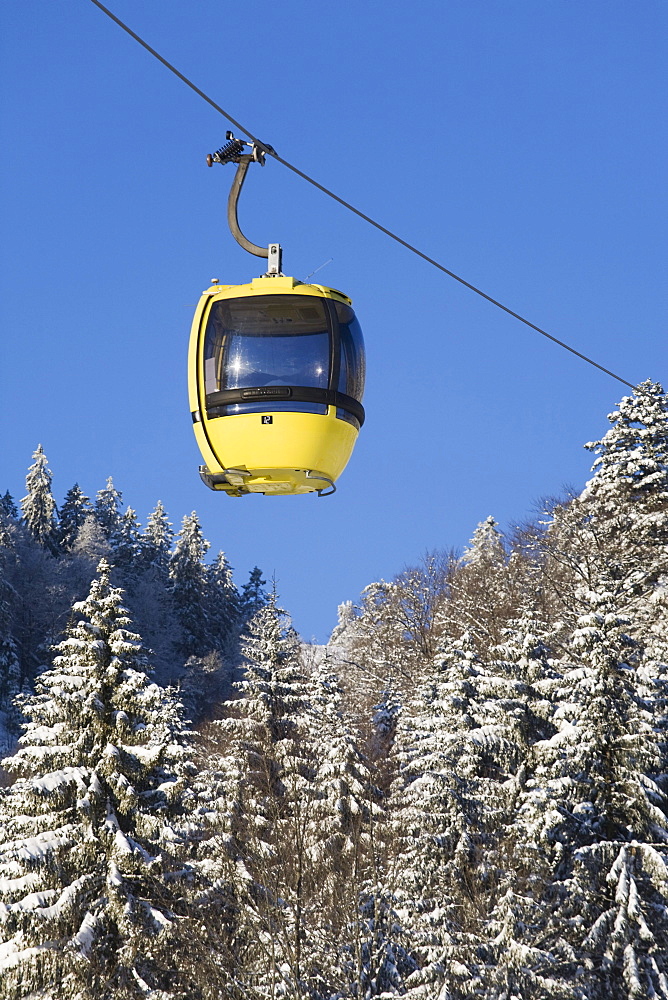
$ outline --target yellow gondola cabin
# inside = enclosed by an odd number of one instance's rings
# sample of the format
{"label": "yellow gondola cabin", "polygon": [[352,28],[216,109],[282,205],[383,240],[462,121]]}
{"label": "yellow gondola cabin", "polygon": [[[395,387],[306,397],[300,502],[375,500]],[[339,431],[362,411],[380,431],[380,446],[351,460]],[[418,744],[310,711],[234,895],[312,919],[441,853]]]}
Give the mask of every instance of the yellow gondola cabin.
{"label": "yellow gondola cabin", "polygon": [[263,164],[270,147],[238,140],[228,131],[225,146],[207,157],[207,164],[238,164],[228,200],[227,221],[235,240],[252,255],[268,258],[268,273],[243,285],[218,285],[216,280],[202,295],[193,320],[189,350],[189,398],[195,435],[205,463],[199,470],[206,486],[234,497],[252,493],[283,495],[315,492],[325,496],[335,491],[335,482],[349,460],[364,417],[362,402],[365,373],[363,337],[349,298],[335,289],[299,281],[281,274],[281,245],[274,243],[262,248],[245,237],[238,224],[237,205],[248,167],[252,162]]}
{"label": "yellow gondola cabin", "polygon": [[349,459],[365,415],[362,405],[365,370],[363,338],[349,298],[337,290],[271,273],[243,285],[213,285],[202,294],[193,322],[189,353],[189,399],[195,434],[205,463],[199,470],[205,485],[233,496],[255,493],[275,495],[330,492]]}

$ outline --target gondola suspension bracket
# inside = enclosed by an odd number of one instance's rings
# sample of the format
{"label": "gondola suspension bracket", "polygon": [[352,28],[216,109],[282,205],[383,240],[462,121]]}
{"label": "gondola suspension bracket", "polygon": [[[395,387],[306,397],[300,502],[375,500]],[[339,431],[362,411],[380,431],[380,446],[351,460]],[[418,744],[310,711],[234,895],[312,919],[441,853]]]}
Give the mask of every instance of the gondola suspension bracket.
{"label": "gondola suspension bracket", "polygon": [[[231,233],[239,245],[252,255],[266,258],[268,262],[266,277],[282,276],[282,249],[279,243],[270,243],[266,249],[250,241],[241,231],[238,220],[238,202],[249,165],[254,161],[264,167],[267,152],[273,152],[273,148],[254,142],[249,142],[235,138],[232,132],[228,130],[226,134],[226,143],[214,153],[208,153],[206,161],[209,168],[215,163],[221,164],[234,163],[238,165],[228,199],[227,220]],[[250,151],[244,152],[247,147]]]}

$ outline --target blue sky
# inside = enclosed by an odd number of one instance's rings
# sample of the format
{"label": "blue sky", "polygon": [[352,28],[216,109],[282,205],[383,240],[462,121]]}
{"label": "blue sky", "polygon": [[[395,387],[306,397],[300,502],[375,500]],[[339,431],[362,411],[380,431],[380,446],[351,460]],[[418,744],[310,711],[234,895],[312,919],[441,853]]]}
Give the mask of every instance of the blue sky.
{"label": "blue sky", "polygon": [[[625,387],[544,340],[416,258],[272,161],[250,173],[240,204],[242,227],[257,243],[282,242],[285,272],[302,278],[332,257],[317,277],[352,296],[368,350],[367,421],[335,498],[225,498],[202,487],[187,403],[185,361],[191,313],[209,279],[241,283],[258,274],[262,264],[237,247],[225,227],[225,205],[233,168],[206,169],[205,155],[222,144],[228,124],[87,1],[10,0],[0,6],[3,227],[0,488],[21,497],[30,456],[40,441],[48,454],[58,500],[76,480],[93,497],[110,474],[142,521],[160,498],[176,526],[195,508],[214,550],[225,549],[241,584],[255,563],[272,576],[302,635],[323,640],[336,622],[336,606],[379,577],[389,578],[429,549],[463,547],[479,521],[492,513],[505,529],[529,516],[539,498],[585,482],[591,460],[581,444],[600,435]],[[458,273],[631,382],[666,379],[666,4],[658,1],[417,0],[413,4],[270,2],[115,0],[113,10],[193,81],[287,159]]]}

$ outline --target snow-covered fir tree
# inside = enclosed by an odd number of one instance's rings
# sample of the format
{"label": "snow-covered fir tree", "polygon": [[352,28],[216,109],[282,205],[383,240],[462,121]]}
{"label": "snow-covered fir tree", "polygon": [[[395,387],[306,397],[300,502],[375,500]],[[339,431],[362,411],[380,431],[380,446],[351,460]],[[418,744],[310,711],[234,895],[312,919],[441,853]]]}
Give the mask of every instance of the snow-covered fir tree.
{"label": "snow-covered fir tree", "polygon": [[98,491],[94,507],[95,515],[107,539],[113,543],[116,538],[120,524],[122,500],[122,493],[115,488],[112,477],[108,477],[105,488]]}
{"label": "snow-covered fir tree", "polygon": [[11,538],[8,530],[3,528],[2,519],[7,515],[1,514],[0,519],[0,750],[9,750],[18,720],[18,713],[14,701],[20,692],[22,682],[20,662],[16,643],[11,630],[11,603],[12,589],[5,576],[5,562],[11,553]]}
{"label": "snow-covered fir tree", "polygon": [[595,494],[600,505],[609,504],[607,513],[614,516],[621,494],[637,502],[645,500],[643,514],[655,514],[635,526],[652,537],[667,540],[668,516],[663,509],[668,492],[668,399],[661,385],[648,380],[639,385],[632,396],[623,397],[617,409],[608,415],[611,427],[601,440],[587,443],[586,447],[597,455],[593,468],[595,475],[585,488],[584,497]]}
{"label": "snow-covered fir tree", "polygon": [[42,546],[55,553],[57,551],[56,526],[56,504],[51,491],[52,473],[48,466],[48,462],[41,443],[33,455],[34,463],[29,469],[26,479],[26,495],[21,502],[24,522],[33,538]]}
{"label": "snow-covered fir tree", "polygon": [[310,828],[310,873],[314,894],[313,916],[319,915],[310,934],[314,959],[329,975],[322,974],[322,984],[329,993],[365,992],[371,982],[391,982],[398,979],[392,941],[383,920],[384,899],[380,867],[384,865],[383,838],[384,815],[381,790],[375,784],[371,763],[360,748],[355,732],[345,715],[341,688],[327,656],[316,667],[310,679],[310,705],[307,719],[315,769],[313,778],[316,800]]}
{"label": "snow-covered fir tree", "polygon": [[143,562],[156,570],[161,574],[167,574],[170,554],[174,532],[162,502],[158,501],[155,508],[149,515],[142,541]]}
{"label": "snow-covered fir tree", "polygon": [[392,789],[396,805],[393,812],[397,836],[394,882],[402,928],[416,962],[416,970],[408,981],[412,989],[432,990],[453,989],[462,973],[471,971],[463,960],[465,936],[477,931],[478,914],[484,907],[495,872],[492,861],[493,837],[502,817],[504,805],[498,780],[500,760],[507,755],[512,717],[503,722],[490,705],[490,676],[474,650],[467,632],[457,641],[446,638],[414,697],[401,715],[397,733],[397,754],[401,769]]}
{"label": "snow-covered fir tree", "polygon": [[471,540],[450,580],[449,599],[440,610],[439,632],[457,638],[465,629],[482,649],[500,642],[508,619],[516,614],[522,599],[522,583],[527,574],[519,552],[508,554],[505,540],[495,519],[490,516],[478,525]]}
{"label": "snow-covered fir tree", "polygon": [[79,528],[72,546],[72,551],[75,556],[91,561],[97,565],[102,558],[110,557],[112,549],[103,529],[94,513],[90,513],[85,518],[83,523]]}
{"label": "snow-covered fir tree", "polygon": [[66,494],[59,515],[58,538],[60,546],[63,551],[71,550],[77,537],[79,530],[83,525],[87,517],[91,514],[93,509],[88,497],[84,495],[78,484],[77,482]]}
{"label": "snow-covered fir tree", "polygon": [[176,545],[169,562],[169,574],[171,582],[171,592],[181,628],[181,636],[177,641],[178,650],[186,657],[207,652],[208,619],[206,595],[207,584],[204,557],[210,543],[205,540],[197,514],[193,511],[192,514],[184,516],[181,530],[176,537]]}
{"label": "snow-covered fir tree", "polygon": [[190,831],[187,789],[193,768],[178,707],[169,693],[148,681],[147,662],[139,637],[132,633],[120,590],[110,586],[108,565],[102,562],[87,599],[73,608],[74,617],[64,640],[56,647],[54,663],[39,676],[36,693],[24,700],[23,711],[28,720],[17,754],[3,763],[18,778],[0,802],[1,823],[0,862],[2,901],[0,908],[0,965],[4,998],[48,997],[57,1000],[93,996],[107,998],[156,996],[163,998],[201,996],[189,988],[189,949],[195,946],[184,897]]}
{"label": "snow-covered fir tree", "polygon": [[[643,646],[629,634],[629,621],[620,612],[620,582],[609,580],[607,587],[579,594],[585,608],[573,631],[569,654],[561,665],[563,676],[557,687],[557,704],[553,718],[558,729],[552,738],[534,743],[526,782],[518,801],[518,822],[535,871],[552,866],[552,883],[543,883],[544,928],[563,956],[561,978],[570,980],[577,974],[586,998],[665,996],[668,971],[668,935],[666,884],[668,852],[668,825],[665,796],[654,778],[662,768],[656,737],[657,707],[642,681]],[[629,863],[633,869],[633,885],[630,889]]]}
{"label": "snow-covered fir tree", "polygon": [[664,555],[668,544],[668,400],[660,384],[647,381],[639,386],[633,395],[624,397],[616,410],[607,416],[612,428],[600,439],[585,446],[597,455],[593,468],[594,475],[579,496],[557,506],[543,540],[548,559],[545,567],[547,580],[552,584],[557,613],[563,614],[575,590],[580,585],[596,590],[602,578],[623,581],[624,606],[648,641],[656,634],[664,644],[668,641],[668,581]]}
{"label": "snow-covered fir tree", "polygon": [[335,655],[337,660],[349,659],[351,654],[351,644],[354,640],[357,620],[357,613],[352,601],[345,601],[337,608],[337,624],[331,634],[328,644],[329,655]]}
{"label": "snow-covered fir tree", "polygon": [[114,556],[114,564],[123,574],[127,584],[129,577],[136,576],[141,564],[141,552],[142,540],[140,527],[136,513],[130,506],[126,511],[122,514],[119,521],[113,548]]}
{"label": "snow-covered fir tree", "polygon": [[302,995],[319,981],[320,971],[313,967],[314,951],[308,947],[314,888],[310,859],[316,801],[313,752],[306,737],[309,691],[300,660],[300,645],[285,613],[278,607],[274,594],[249,622],[243,648],[246,661],[243,681],[237,682],[242,698],[229,703],[230,717],[219,724],[228,748],[221,767],[229,777],[220,828],[226,831],[226,856],[221,876],[230,878],[246,930],[240,936],[249,942],[242,962],[238,959],[236,976],[251,997],[271,995],[277,991],[292,996]]}
{"label": "snow-covered fir tree", "polygon": [[478,524],[469,544],[462,556],[462,563],[471,566],[484,566],[489,570],[494,568],[504,561],[506,554],[502,535],[498,528],[498,522],[491,515]]}
{"label": "snow-covered fir tree", "polygon": [[0,499],[0,512],[6,517],[12,520],[17,520],[19,516],[19,512],[15,502],[8,489]]}
{"label": "snow-covered fir tree", "polygon": [[208,607],[208,629],[211,646],[220,651],[229,651],[232,644],[236,642],[241,618],[241,599],[233,580],[232,570],[222,550],[206,568],[207,601]]}

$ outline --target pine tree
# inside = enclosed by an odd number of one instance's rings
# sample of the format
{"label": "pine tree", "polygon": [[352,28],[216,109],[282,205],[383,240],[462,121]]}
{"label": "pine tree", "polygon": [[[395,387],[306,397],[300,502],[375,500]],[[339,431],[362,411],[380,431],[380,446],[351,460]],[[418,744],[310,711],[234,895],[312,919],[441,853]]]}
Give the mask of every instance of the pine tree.
{"label": "pine tree", "polygon": [[345,601],[337,608],[337,624],[331,634],[328,644],[328,654],[335,657],[335,661],[349,659],[351,655],[351,644],[354,640],[356,632],[357,613],[352,601]]}
{"label": "pine tree", "polygon": [[457,638],[465,628],[481,650],[502,642],[503,632],[509,619],[515,617],[524,595],[522,591],[526,576],[524,562],[519,552],[508,554],[503,537],[494,518],[490,516],[478,525],[471,540],[451,578],[449,590],[449,599],[440,610],[438,626],[439,632]]}
{"label": "pine tree", "polygon": [[600,439],[585,446],[597,455],[593,466],[594,476],[587,484],[581,495],[557,506],[542,540],[547,580],[553,585],[554,608],[557,614],[567,613],[577,588],[583,586],[596,591],[605,580],[619,581],[624,612],[629,614],[648,642],[653,634],[668,643],[665,550],[668,540],[668,400],[660,384],[648,381],[639,385],[634,395],[624,397],[616,410],[607,416],[612,428]]}
{"label": "pine tree", "polygon": [[313,781],[316,797],[309,831],[311,876],[317,920],[310,936],[312,962],[330,974],[322,979],[331,995],[357,988],[369,958],[370,943],[373,937],[366,915],[360,912],[369,905],[369,886],[376,881],[374,846],[375,829],[381,815],[380,790],[374,782],[370,763],[358,746],[356,736],[343,712],[342,691],[329,659],[325,657],[310,678],[310,705],[307,722],[314,765]]}
{"label": "pine tree", "polygon": [[243,648],[246,661],[244,679],[237,683],[243,697],[228,704],[232,716],[218,724],[228,745],[222,770],[229,777],[221,828],[227,831],[222,876],[229,878],[242,913],[238,936],[249,944],[235,971],[238,984],[253,996],[273,995],[277,990],[296,997],[307,993],[318,973],[310,968],[309,933],[314,891],[309,852],[316,798],[313,776],[314,761],[307,742],[305,724],[309,694],[299,657],[299,644],[285,613],[278,607],[274,594],[249,622]]}
{"label": "pine tree", "polygon": [[[110,586],[108,565],[103,561],[86,600],[73,608],[75,616],[64,640],[56,647],[54,664],[39,676],[36,694],[25,699],[23,709],[28,721],[18,752],[3,764],[19,777],[0,803],[2,838],[0,845],[3,903],[0,914],[0,968],[3,974],[3,996],[9,1000],[39,995],[57,1000],[94,995],[106,999],[152,995],[163,999],[201,996],[189,986],[189,943],[184,942],[184,858],[190,840],[186,785],[192,769],[176,704],[168,693],[148,681],[140,638],[129,631],[121,591]],[[184,969],[175,981],[174,966]]]}
{"label": "pine tree", "polygon": [[23,520],[33,538],[42,546],[53,553],[57,552],[56,531],[56,504],[51,492],[52,474],[48,466],[41,443],[33,455],[34,463],[29,469],[26,479],[26,495],[22,500]]}
{"label": "pine tree", "polygon": [[397,838],[394,881],[398,913],[407,943],[420,974],[412,979],[413,984],[435,988],[444,981],[457,935],[467,930],[465,908],[478,881],[473,869],[484,837],[483,809],[476,779],[480,771],[478,747],[464,735],[479,728],[483,711],[477,685],[484,670],[465,635],[463,643],[446,642],[421,685],[399,719],[396,753],[401,769],[393,785],[391,804]]}
{"label": "pine tree", "polygon": [[382,783],[385,788],[387,775],[391,774],[392,762],[392,756],[391,751],[395,740],[397,728],[402,712],[402,702],[393,678],[389,677],[386,681],[379,700],[372,708],[372,724],[371,737],[368,742],[371,759],[378,764],[379,770],[383,778]]}
{"label": "pine tree", "polygon": [[336,645],[332,645],[330,653],[335,656],[344,683],[348,710],[361,730],[367,730],[369,746],[374,747],[377,731],[370,726],[378,704],[384,700],[389,687],[400,704],[416,681],[420,656],[409,644],[404,630],[401,611],[402,591],[396,582],[380,580],[369,585],[364,589],[360,608],[349,614],[350,625],[346,639],[345,656],[337,656]]}
{"label": "pine tree", "polygon": [[97,492],[95,507],[95,515],[106,537],[112,544],[115,542],[120,525],[120,510],[122,503],[122,494],[114,486],[113,479],[109,477],[104,488]]}
{"label": "pine tree", "polygon": [[486,924],[487,941],[477,943],[478,963],[462,993],[453,991],[455,996],[473,996],[491,1000],[588,1000],[592,995],[587,990],[580,970],[574,970],[572,964],[565,960],[563,942],[559,940],[557,949],[545,927],[544,904],[537,898],[530,883],[520,891],[511,883],[516,883],[515,873],[509,873],[510,877],[501,886],[502,891]]}
{"label": "pine tree", "polygon": [[624,599],[621,583],[609,580],[600,590],[579,593],[584,607],[573,632],[569,659],[560,664],[564,676],[556,685],[555,735],[533,745],[529,774],[518,799],[518,825],[523,828],[523,843],[531,845],[534,872],[551,866],[552,880],[544,884],[545,934],[549,949],[563,954],[561,978],[572,979],[578,967],[585,970],[583,986],[595,997],[633,998],[639,996],[665,997],[668,980],[668,922],[666,918],[668,841],[667,800],[654,778],[661,765],[656,741],[656,705],[642,678],[643,645],[630,636],[629,621],[618,610]]}
{"label": "pine tree", "polygon": [[556,728],[553,720],[554,706],[551,696],[561,676],[554,664],[555,657],[552,648],[555,638],[552,631],[538,615],[531,602],[516,619],[511,619],[506,628],[503,642],[492,648],[495,671],[515,684],[513,709],[519,725],[525,747],[529,748],[536,742],[554,735]]}
{"label": "pine tree", "polygon": [[249,621],[267,602],[267,594],[265,588],[266,582],[262,577],[262,571],[256,566],[250,573],[248,581],[244,585],[241,592],[240,607],[242,617],[245,621]]}
{"label": "pine tree", "polygon": [[12,634],[10,600],[12,590],[5,577],[5,559],[9,549],[9,537],[3,545],[1,524],[0,526],[0,750],[9,749],[6,745],[11,743],[18,720],[19,714],[14,702],[21,689],[21,668],[16,643]]}
{"label": "pine tree", "polygon": [[82,527],[86,519],[92,513],[92,508],[89,498],[84,495],[77,482],[66,494],[60,511],[58,540],[63,551],[68,551],[72,549],[80,528]]}
{"label": "pine tree", "polygon": [[163,504],[159,501],[149,516],[142,541],[143,562],[157,571],[159,575],[167,576],[168,570],[169,558],[174,534]]}
{"label": "pine tree", "polygon": [[114,564],[123,575],[124,579],[128,582],[128,577],[135,576],[139,571],[142,552],[141,548],[142,540],[139,529],[139,523],[135,511],[129,506],[126,511],[121,515],[115,537],[113,549],[114,557]]}
{"label": "pine tree", "polygon": [[19,694],[21,687],[21,671],[15,643],[11,636],[1,616],[0,621],[0,708],[10,708],[13,699]]}
{"label": "pine tree", "polygon": [[668,524],[668,516],[662,508],[668,493],[668,399],[661,385],[648,380],[637,387],[634,395],[623,397],[616,411],[607,416],[612,427],[601,440],[588,443],[585,447],[597,455],[593,468],[595,475],[584,490],[583,497],[596,494],[600,506],[605,500],[610,501],[609,513],[613,515],[621,494],[638,503],[645,501],[643,513],[654,513],[645,528],[657,537],[664,537]]}
{"label": "pine tree", "polygon": [[3,571],[2,547],[0,545],[0,709],[11,710],[13,699],[19,694],[21,686],[21,672],[16,643],[11,632],[10,595],[10,589],[4,578]]}
{"label": "pine tree", "polygon": [[[608,905],[598,917],[585,938],[584,947],[602,996],[636,1000],[652,997],[662,1000],[668,1000],[668,915],[665,910],[668,897],[668,871],[666,847],[659,853],[653,846],[634,842],[600,845],[595,855],[595,867],[605,878],[603,896],[608,896]],[[592,852],[584,849],[577,860],[577,867],[585,870],[579,873],[582,881],[591,875]]]}
{"label": "pine tree", "polygon": [[5,515],[8,518],[12,520],[18,520],[19,514],[18,509],[11,494],[7,490],[4,495],[0,499],[0,513]]}
{"label": "pine tree", "polygon": [[177,643],[178,651],[185,657],[204,654],[209,651],[207,639],[209,628],[206,600],[207,579],[204,556],[210,545],[204,538],[199,520],[196,513],[184,516],[181,530],[177,536],[175,548],[170,558],[169,571],[171,582],[171,592],[181,628],[181,636]]}
{"label": "pine tree", "polygon": [[462,564],[472,566],[482,566],[488,569],[494,569],[505,560],[506,554],[502,534],[498,530],[498,522],[491,515],[478,524],[469,544],[462,556]]}
{"label": "pine tree", "polygon": [[236,642],[241,616],[241,599],[233,580],[232,570],[223,552],[219,552],[216,558],[206,569],[207,601],[207,613],[211,646],[222,653],[231,653]]}
{"label": "pine tree", "polygon": [[111,557],[111,546],[95,514],[88,513],[78,531],[72,546],[73,555],[87,559],[97,565],[102,558]]}

